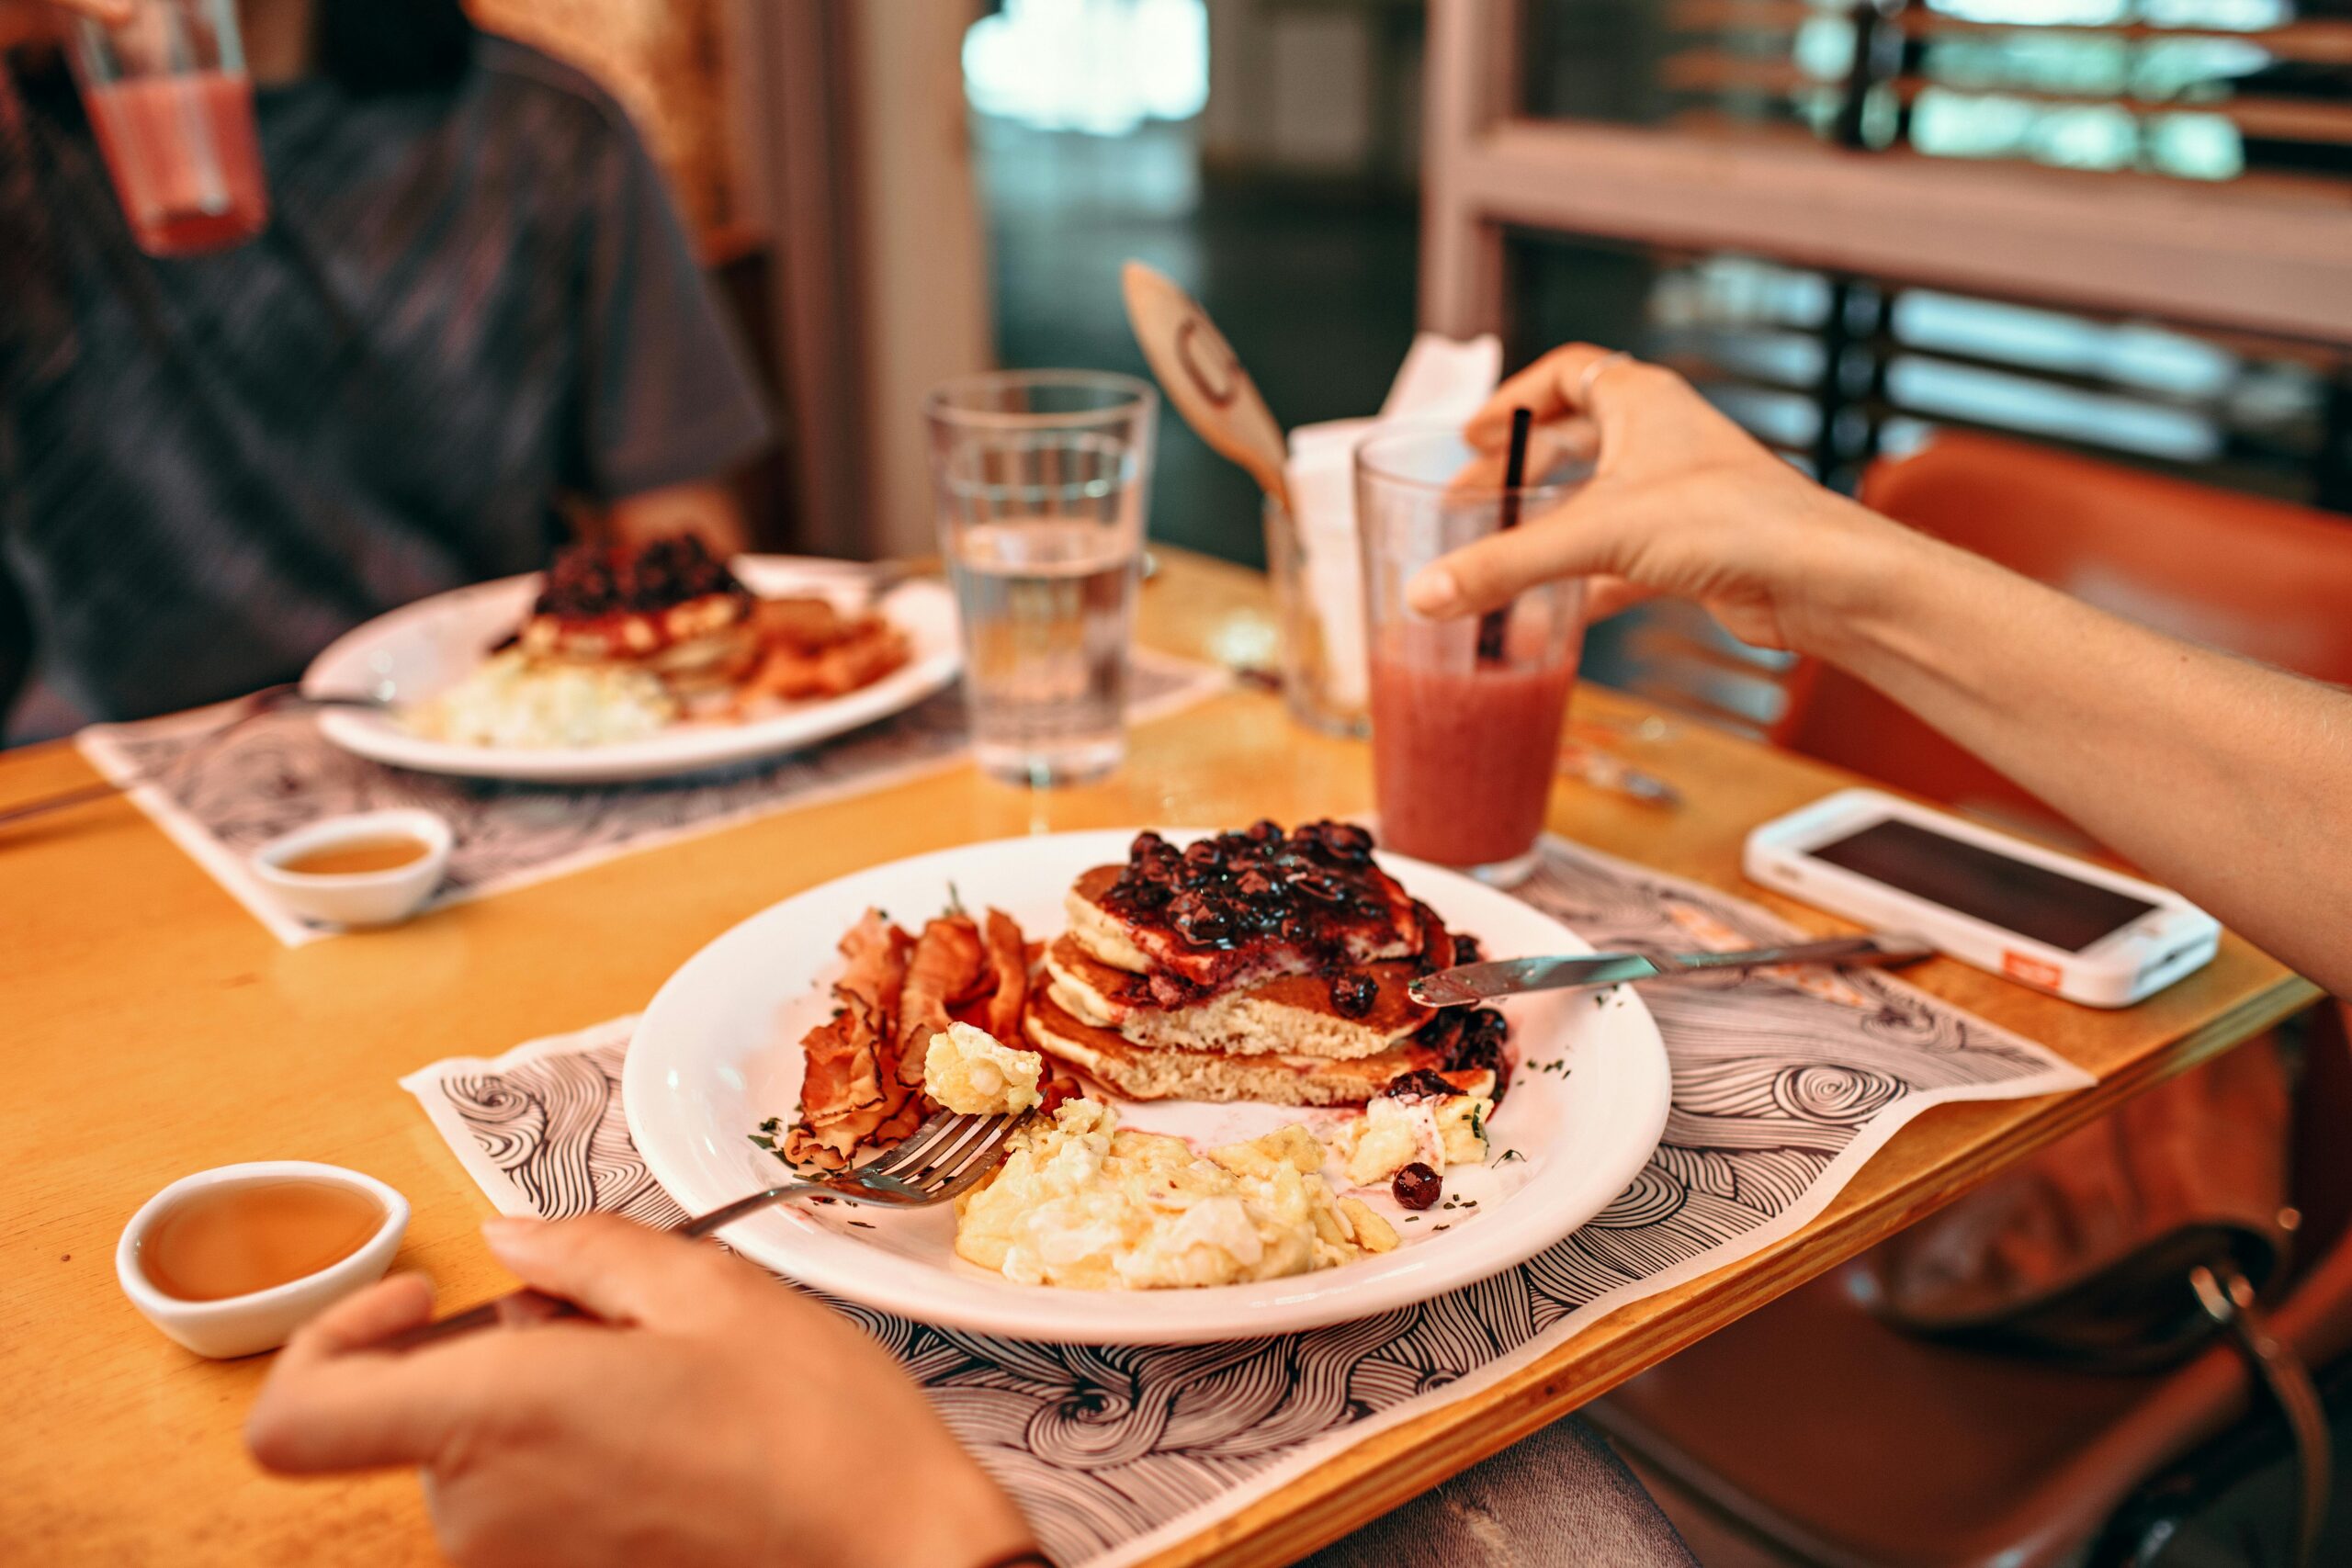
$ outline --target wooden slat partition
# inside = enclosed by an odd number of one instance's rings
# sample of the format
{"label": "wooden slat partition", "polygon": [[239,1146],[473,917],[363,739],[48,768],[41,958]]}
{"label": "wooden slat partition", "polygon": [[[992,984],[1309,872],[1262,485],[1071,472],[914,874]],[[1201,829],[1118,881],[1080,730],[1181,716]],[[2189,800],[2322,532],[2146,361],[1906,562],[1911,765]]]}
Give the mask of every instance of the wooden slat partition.
{"label": "wooden slat partition", "polygon": [[[2036,23],[2013,19],[1984,19],[1954,16],[1913,4],[1896,14],[1891,22],[1908,35],[1924,38],[2008,32],[2050,36],[2083,36],[2139,41],[2166,39],[2255,42],[2278,60],[2319,65],[2352,65],[2352,20],[2305,17],[2266,28],[2236,29],[2162,27],[2136,21],[2109,24]],[[1806,0],[1673,0],[1666,10],[1668,26],[1685,32],[1791,36],[1808,22],[1852,14],[1857,6],[1827,6],[1806,4]]]}
{"label": "wooden slat partition", "polygon": [[[2247,134],[2285,141],[2352,145],[2352,102],[2233,94],[2219,98],[2153,97],[2134,94],[2077,95],[2007,83],[1951,83],[1913,73],[1892,78],[1883,85],[1907,104],[1930,92],[2020,100],[2053,107],[2118,106],[2140,114],[2194,113],[2225,118]],[[1787,95],[1836,89],[1840,84],[1811,73],[1792,59],[1743,55],[1712,45],[1680,50],[1661,60],[1658,85],[1673,91],[1698,93],[1758,92]]]}

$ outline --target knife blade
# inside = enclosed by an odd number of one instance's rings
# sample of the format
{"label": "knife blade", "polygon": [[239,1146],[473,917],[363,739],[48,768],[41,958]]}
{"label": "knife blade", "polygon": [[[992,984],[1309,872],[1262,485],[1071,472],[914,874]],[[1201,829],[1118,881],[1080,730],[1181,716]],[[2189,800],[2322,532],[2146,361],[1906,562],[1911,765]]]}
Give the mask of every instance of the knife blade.
{"label": "knife blade", "polygon": [[1600,987],[1794,964],[1848,964],[1888,966],[1916,962],[1933,953],[1933,946],[1905,936],[1882,932],[1739,952],[1663,954],[1616,953],[1576,956],[1526,957],[1457,966],[1413,980],[1408,988],[1415,1000],[1430,1007],[1464,1006],[1530,991]]}

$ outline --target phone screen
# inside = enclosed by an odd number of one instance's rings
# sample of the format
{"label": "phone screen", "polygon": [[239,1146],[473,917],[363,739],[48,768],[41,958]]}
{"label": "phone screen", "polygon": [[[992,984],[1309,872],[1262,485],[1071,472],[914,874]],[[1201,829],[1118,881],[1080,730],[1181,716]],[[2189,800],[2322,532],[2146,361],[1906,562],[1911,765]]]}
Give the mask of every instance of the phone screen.
{"label": "phone screen", "polygon": [[1807,852],[1812,857],[1971,917],[2067,952],[2079,952],[2157,908],[2149,902],[1896,818],[1888,818]]}

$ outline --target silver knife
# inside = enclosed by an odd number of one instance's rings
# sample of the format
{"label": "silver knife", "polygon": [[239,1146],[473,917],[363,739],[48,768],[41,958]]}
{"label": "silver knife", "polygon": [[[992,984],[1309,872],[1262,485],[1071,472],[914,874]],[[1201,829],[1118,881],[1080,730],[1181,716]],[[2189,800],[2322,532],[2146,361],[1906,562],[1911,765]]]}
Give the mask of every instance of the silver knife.
{"label": "silver knife", "polygon": [[1468,1005],[1528,991],[1600,987],[1793,964],[1847,964],[1885,966],[1917,962],[1936,951],[1929,943],[1883,931],[1778,947],[1723,953],[1702,952],[1661,956],[1618,953],[1569,957],[1528,957],[1461,965],[1413,980],[1408,988],[1415,1000],[1431,1008]]}

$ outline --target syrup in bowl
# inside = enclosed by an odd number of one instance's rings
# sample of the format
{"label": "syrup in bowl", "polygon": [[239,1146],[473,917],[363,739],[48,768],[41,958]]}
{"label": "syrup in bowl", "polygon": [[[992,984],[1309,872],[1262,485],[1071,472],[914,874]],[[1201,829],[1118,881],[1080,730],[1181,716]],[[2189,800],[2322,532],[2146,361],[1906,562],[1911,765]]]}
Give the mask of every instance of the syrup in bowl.
{"label": "syrup in bowl", "polygon": [[428,846],[415,838],[401,835],[330,843],[288,855],[277,863],[277,869],[290,874],[309,876],[336,876],[374,874],[410,866],[431,852]]}
{"label": "syrup in bowl", "polygon": [[357,1253],[382,1227],[388,1210],[374,1194],[344,1182],[280,1175],[197,1187],[174,1202],[150,1224],[138,1244],[138,1266],[150,1283],[164,1295],[184,1302],[216,1302],[264,1291],[316,1274]]}
{"label": "syrup in bowl", "polygon": [[416,913],[440,886],[455,847],[455,831],[448,820],[430,810],[402,807],[328,818],[294,829],[257,847],[247,858],[252,875],[287,914],[296,919],[345,929],[395,924]]}

